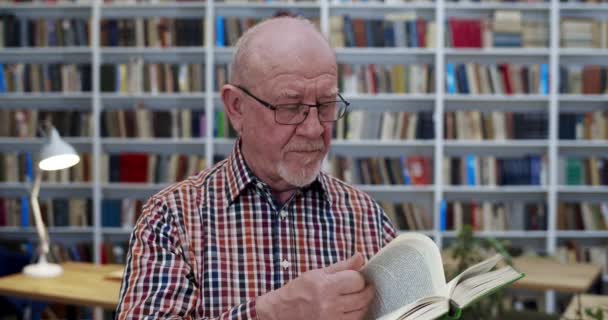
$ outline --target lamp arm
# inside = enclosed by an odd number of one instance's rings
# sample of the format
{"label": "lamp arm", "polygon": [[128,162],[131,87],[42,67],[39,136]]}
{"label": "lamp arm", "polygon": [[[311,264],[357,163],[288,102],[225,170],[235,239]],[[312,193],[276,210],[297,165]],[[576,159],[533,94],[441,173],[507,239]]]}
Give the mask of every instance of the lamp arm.
{"label": "lamp arm", "polygon": [[31,192],[30,200],[34,216],[36,227],[37,232],[40,239],[40,255],[45,257],[49,250],[49,241],[47,231],[42,218],[38,197],[41,185],[42,173],[37,167],[35,180]]}

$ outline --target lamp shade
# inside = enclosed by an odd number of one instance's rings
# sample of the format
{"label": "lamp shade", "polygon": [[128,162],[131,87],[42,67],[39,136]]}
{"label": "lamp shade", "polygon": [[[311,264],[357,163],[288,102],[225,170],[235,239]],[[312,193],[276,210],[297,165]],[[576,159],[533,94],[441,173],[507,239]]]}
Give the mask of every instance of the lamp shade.
{"label": "lamp shade", "polygon": [[80,158],[73,147],[62,139],[56,129],[52,128],[48,142],[43,147],[40,153],[39,169],[46,171],[54,171],[69,168],[77,164],[80,160]]}

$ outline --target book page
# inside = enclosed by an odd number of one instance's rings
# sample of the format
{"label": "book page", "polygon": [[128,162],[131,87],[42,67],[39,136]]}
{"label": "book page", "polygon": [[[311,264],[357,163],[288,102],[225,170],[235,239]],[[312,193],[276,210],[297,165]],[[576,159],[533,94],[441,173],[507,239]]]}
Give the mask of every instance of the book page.
{"label": "book page", "polygon": [[361,271],[367,281],[374,284],[376,291],[376,297],[370,312],[370,316],[377,319],[422,298],[432,296],[447,297],[447,291],[442,262],[439,250],[434,242],[428,237],[422,234],[412,233],[401,234],[373,257]]}
{"label": "book page", "polygon": [[524,275],[509,266],[507,266],[493,271],[468,278],[457,285],[453,293],[452,298],[461,308],[463,308],[480,298],[500,288],[517,280]]}
{"label": "book page", "polygon": [[495,254],[494,256],[467,268],[461,273],[449,282],[447,286],[448,290],[448,296],[452,296],[454,290],[459,283],[467,279],[475,276],[480,274],[489,272],[493,268],[494,268],[499,261],[504,258],[499,254]]}

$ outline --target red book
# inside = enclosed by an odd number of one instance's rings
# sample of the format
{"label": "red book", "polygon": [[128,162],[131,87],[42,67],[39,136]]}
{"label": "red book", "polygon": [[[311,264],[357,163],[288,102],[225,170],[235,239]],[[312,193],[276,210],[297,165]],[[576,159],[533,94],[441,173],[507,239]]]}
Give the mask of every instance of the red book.
{"label": "red book", "polygon": [[121,154],[119,157],[119,173],[120,171],[119,180],[120,182],[131,183],[143,183],[147,182],[148,162],[148,156],[145,154]]}
{"label": "red book", "polygon": [[418,47],[422,48],[427,46],[426,45],[426,22],[423,18],[419,18],[416,22],[417,38]]}
{"label": "red book", "polygon": [[408,171],[410,175],[411,183],[413,185],[426,185],[430,184],[430,164],[429,159],[422,157],[407,157],[407,163]]}
{"label": "red book", "polygon": [[469,47],[477,48],[481,48],[482,46],[482,24],[480,20],[470,20],[468,21],[469,31],[468,36],[470,43],[469,42]]}
{"label": "red book", "polygon": [[509,95],[513,93],[512,85],[509,73],[509,69],[508,64],[500,64],[498,67],[500,73],[503,81],[503,87],[505,92],[504,93]]}

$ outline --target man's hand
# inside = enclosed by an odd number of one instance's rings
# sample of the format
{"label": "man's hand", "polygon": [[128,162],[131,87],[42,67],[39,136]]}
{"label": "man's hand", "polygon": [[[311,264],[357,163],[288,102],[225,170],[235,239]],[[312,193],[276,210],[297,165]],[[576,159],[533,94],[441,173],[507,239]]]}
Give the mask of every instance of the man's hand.
{"label": "man's hand", "polygon": [[256,308],[259,320],[279,320],[283,319],[296,320],[322,320],[326,319],[337,320],[343,319],[348,320],[363,319],[374,297],[374,288],[370,285],[366,285],[364,278],[358,271],[365,263],[363,256],[359,252],[348,259],[334,264],[322,269],[312,270],[304,273],[281,288],[256,298]]}

